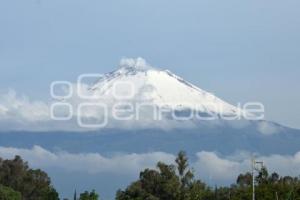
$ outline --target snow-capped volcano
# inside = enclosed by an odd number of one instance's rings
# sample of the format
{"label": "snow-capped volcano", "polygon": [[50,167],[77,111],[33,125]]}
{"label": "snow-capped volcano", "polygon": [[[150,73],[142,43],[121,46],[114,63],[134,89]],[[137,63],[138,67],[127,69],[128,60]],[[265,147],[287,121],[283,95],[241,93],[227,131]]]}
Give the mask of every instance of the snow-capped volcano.
{"label": "snow-capped volcano", "polygon": [[[20,127],[25,130],[38,127],[43,130],[48,128],[58,130],[85,130],[105,128],[120,128],[141,129],[154,128],[163,129],[186,128],[195,128],[219,125],[237,125],[236,120],[242,121],[238,126],[245,124],[245,116],[249,116],[249,113],[224,101],[212,94],[186,81],[167,70],[163,70],[150,66],[146,61],[141,58],[135,59],[122,59],[118,69],[109,73],[103,75],[95,74],[86,74],[79,77],[77,84],[70,84],[70,89],[72,94],[64,98],[54,98],[51,103],[22,101],[14,100],[14,95],[2,104],[0,100],[0,128],[2,123],[5,128],[9,123],[16,124],[8,127]],[[92,78],[92,84],[87,84],[85,78]],[[269,130],[269,126],[261,126],[265,129]],[[19,120],[13,120],[16,115]]]}
{"label": "snow-capped volcano", "polygon": [[[235,159],[240,160],[236,153],[237,151],[259,153],[263,155],[280,154],[289,154],[298,155],[300,140],[300,131],[281,126],[272,122],[244,120],[225,121],[221,116],[245,116],[246,112],[201,89],[166,70],[161,70],[150,66],[142,58],[137,59],[123,59],[118,70],[99,76],[98,74],[88,75],[84,78],[92,78],[92,84],[87,84],[82,75],[76,84],[70,84],[69,97],[53,99],[53,102],[30,101],[26,98],[20,98],[13,92],[0,98],[0,146],[16,146],[29,155],[28,147],[37,145],[55,152],[60,149],[65,150],[57,154],[65,159],[67,155],[64,151],[80,153],[80,158],[86,157],[81,152],[93,152],[85,161],[95,167],[95,163],[91,158],[98,158],[106,164],[108,159],[97,156],[96,151],[104,155],[120,155],[123,151],[134,155],[129,162],[136,163],[148,163],[148,157],[141,162],[135,158],[138,153],[144,154],[152,151],[175,153],[184,150],[194,156],[198,152],[217,152],[224,155],[232,155]],[[164,114],[162,119],[153,119],[153,109],[137,109],[145,105],[153,106],[159,110],[167,110]],[[43,154],[48,155],[56,161],[57,156],[39,148],[35,148],[39,159]],[[197,118],[198,114],[202,117],[208,115],[220,116],[217,120],[202,120]],[[169,111],[181,115],[185,120],[178,120],[171,115]],[[209,156],[208,161],[222,162],[222,160],[216,157]],[[195,118],[188,118],[190,111],[197,114]],[[236,168],[238,161],[232,161],[229,165]],[[102,172],[107,178],[107,171]],[[95,176],[92,169],[90,175]],[[13,148],[8,148],[18,154]],[[291,161],[290,156],[286,160]],[[57,170],[54,165],[55,174]]]}
{"label": "snow-capped volcano", "polygon": [[167,70],[162,70],[152,67],[141,58],[135,59],[123,59],[120,64],[120,68],[110,73],[105,74],[100,80],[90,88],[93,97],[97,97],[102,99],[106,102],[115,103],[127,101],[128,102],[150,103],[160,108],[169,108],[177,110],[183,110],[188,109],[210,114],[215,113],[225,115],[242,115],[242,110],[224,101],[212,94],[186,81]]}

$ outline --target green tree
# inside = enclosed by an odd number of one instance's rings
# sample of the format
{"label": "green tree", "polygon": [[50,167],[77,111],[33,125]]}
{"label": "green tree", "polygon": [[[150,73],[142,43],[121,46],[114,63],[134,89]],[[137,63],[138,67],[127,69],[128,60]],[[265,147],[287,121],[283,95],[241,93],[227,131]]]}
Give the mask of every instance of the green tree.
{"label": "green tree", "polygon": [[188,190],[189,190],[188,186],[191,186],[194,175],[191,170],[188,169],[188,159],[185,152],[181,151],[180,151],[177,156],[176,160],[175,161],[177,165],[177,169],[179,174],[180,184],[181,182],[180,191],[180,195],[179,199],[182,200],[189,198],[188,195]]}
{"label": "green tree", "polygon": [[4,185],[0,185],[0,200],[21,200],[21,194],[18,192],[17,192],[11,188],[3,186]]}
{"label": "green tree", "polygon": [[147,169],[140,173],[140,177],[139,180],[133,183],[124,191],[119,190],[116,195],[116,200],[199,200],[204,199],[208,200],[213,199],[212,194],[207,186],[202,182],[198,180],[196,182],[194,179],[194,175],[188,167],[188,159],[185,153],[181,151],[178,155],[175,161],[176,166],[172,165],[168,165],[164,163],[160,162],[157,165],[157,170]]}
{"label": "green tree", "polygon": [[247,174],[240,174],[237,179],[237,181],[236,181],[239,186],[242,187],[248,187],[252,185],[252,174],[249,172],[245,173]]}
{"label": "green tree", "polygon": [[20,156],[16,156],[13,160],[4,160],[0,159],[0,184],[12,188],[12,189],[21,193],[22,199],[27,200],[27,199],[42,200],[59,200],[58,194],[51,184],[51,181],[47,174],[41,170],[37,169],[36,170],[30,169],[27,162],[24,162]]}
{"label": "green tree", "polygon": [[[119,190],[116,195],[116,200],[248,200],[252,198],[252,174],[248,172],[244,174],[240,174],[236,179],[236,183],[228,187],[216,187],[213,189],[200,180],[195,180],[192,172],[189,168],[187,155],[183,152],[180,151],[175,161],[176,165],[169,165],[159,162],[156,170],[146,169],[140,173],[140,178],[129,186],[123,191]],[[299,177],[293,177],[289,176],[281,177],[275,172],[269,175],[267,168],[263,167],[255,178],[256,182],[256,199],[271,200],[277,199],[284,200],[300,200],[300,182]]]}
{"label": "green tree", "polygon": [[190,185],[188,190],[187,191],[188,196],[187,197],[188,200],[210,200],[214,199],[214,197],[213,193],[209,187],[206,184],[199,180],[196,180]]}
{"label": "green tree", "polygon": [[80,196],[79,200],[97,200],[99,199],[99,195],[94,191],[96,190],[92,190],[92,192],[85,191],[85,192],[80,194]]}

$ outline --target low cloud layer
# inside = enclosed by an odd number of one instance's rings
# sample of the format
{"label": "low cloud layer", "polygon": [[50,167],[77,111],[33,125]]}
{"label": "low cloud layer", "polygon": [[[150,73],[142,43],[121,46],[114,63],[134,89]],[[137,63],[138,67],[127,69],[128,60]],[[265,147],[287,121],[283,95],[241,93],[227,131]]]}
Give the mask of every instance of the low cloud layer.
{"label": "low cloud layer", "polygon": [[[0,131],[13,131],[17,130],[36,131],[87,131],[96,130],[102,128],[121,128],[125,130],[134,128],[138,129],[149,128],[158,128],[164,130],[169,130],[175,128],[195,128],[195,124],[190,121],[184,121],[180,123],[172,119],[164,118],[161,120],[153,120],[153,107],[145,104],[143,109],[139,113],[139,123],[136,123],[136,119],[124,120],[117,119],[112,116],[113,112],[111,105],[112,102],[105,101],[102,99],[83,99],[79,98],[76,88],[79,87],[81,92],[89,96],[89,87],[86,85],[82,85],[72,84],[73,91],[73,96],[67,101],[59,99],[54,99],[48,102],[38,101],[32,100],[28,97],[24,95],[20,96],[14,90],[10,90],[6,93],[0,94]],[[107,107],[108,112],[104,112],[102,108],[97,106],[98,103]],[[80,109],[80,115],[78,109],[83,102],[86,105]],[[88,125],[84,126],[79,123],[84,123]],[[96,126],[99,124],[105,124],[102,126]],[[119,113],[124,112],[124,110],[120,110]],[[134,103],[129,105],[135,105]],[[89,124],[93,124],[90,127]],[[80,119],[81,122],[77,121]]]}
{"label": "low cloud layer", "polygon": [[[175,157],[173,155],[161,152],[148,153],[142,154],[117,154],[111,157],[106,157],[98,153],[86,153],[74,154],[62,151],[56,152],[51,152],[39,146],[35,146],[31,149],[12,148],[6,147],[0,147],[0,157],[7,158],[12,158],[16,155],[19,155],[29,162],[32,167],[39,168],[52,168],[50,167],[58,168],[69,171],[75,171],[84,172],[92,174],[106,172],[126,174],[131,174],[139,171],[145,168],[153,168],[157,162],[161,160],[171,164]],[[120,168],[122,169],[120,172]]]}
{"label": "low cloud layer", "polygon": [[[135,102],[125,102],[121,106],[117,106],[113,108],[114,102],[109,102],[109,100],[97,99],[84,99],[80,98],[76,89],[78,87],[80,91],[86,95],[90,92],[89,86],[82,84],[83,85],[72,84],[73,94],[71,98],[66,101],[61,99],[53,99],[47,102],[32,100],[28,97],[23,95],[18,95],[14,90],[10,90],[6,93],[0,93],[0,131],[13,131],[17,130],[34,131],[86,131],[97,130],[103,128],[121,128],[125,130],[134,129],[157,128],[163,130],[170,130],[178,128],[194,129],[200,127],[215,127],[230,126],[235,129],[241,129],[246,128],[252,124],[246,120],[227,121],[221,120],[214,120],[210,121],[204,120],[175,120],[171,117],[167,115],[161,116],[161,119],[152,119],[156,112],[154,104],[147,103],[135,107]],[[257,123],[257,132],[267,135],[274,134],[281,130],[280,126],[276,126],[272,123],[261,121]],[[108,112],[104,112],[103,107],[98,107],[98,103],[106,107]],[[82,126],[81,123],[90,124],[93,126]],[[103,126],[94,126],[92,124],[103,124]],[[127,119],[128,116],[133,116],[133,119]],[[114,115],[117,111],[119,119]],[[133,108],[125,107],[129,105]],[[136,115],[140,118],[135,119]],[[57,119],[61,117],[66,119]]]}
{"label": "low cloud layer", "polygon": [[[83,153],[75,154],[62,151],[51,152],[39,146],[34,146],[33,148],[29,149],[6,147],[0,147],[0,157],[5,158],[12,158],[16,155],[19,155],[29,162],[30,165],[35,168],[49,169],[53,168],[62,170],[92,174],[110,173],[124,175],[137,175],[142,170],[146,168],[155,168],[157,162],[160,161],[170,164],[174,163],[175,155],[162,152],[157,152],[138,154],[117,154],[110,156],[105,156],[98,153]],[[214,152],[201,151],[197,153],[195,157],[191,162],[191,166],[194,170],[197,176],[211,184],[226,184],[235,182],[235,180],[239,173],[243,173],[250,170],[250,161],[251,155],[246,152],[240,152],[236,154],[228,156],[221,156]],[[296,176],[300,175],[300,152],[293,155],[281,155],[259,156],[256,158],[263,161],[270,171],[275,171],[282,175],[287,175]]]}
{"label": "low cloud layer", "polygon": [[13,120],[21,122],[23,121],[32,122],[43,121],[49,119],[50,115],[49,114],[49,107],[46,103],[39,101],[30,101],[28,97],[24,96],[17,96],[16,92],[14,90],[10,90],[6,93],[0,95],[0,120]]}

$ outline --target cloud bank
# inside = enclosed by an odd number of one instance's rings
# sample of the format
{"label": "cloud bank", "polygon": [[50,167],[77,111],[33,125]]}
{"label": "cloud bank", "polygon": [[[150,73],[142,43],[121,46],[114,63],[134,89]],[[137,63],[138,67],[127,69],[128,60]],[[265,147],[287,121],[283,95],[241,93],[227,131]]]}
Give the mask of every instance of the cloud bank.
{"label": "cloud bank", "polygon": [[[153,113],[155,109],[151,104],[143,103],[137,114],[134,106],[135,102],[124,102],[123,106],[117,106],[113,108],[114,102],[110,102],[102,99],[84,99],[80,98],[78,92],[88,96],[91,95],[90,87],[85,84],[72,84],[73,94],[67,101],[63,99],[53,99],[48,102],[33,100],[24,95],[20,96],[13,90],[9,90],[9,92],[0,94],[0,131],[73,131],[80,132],[95,130],[102,128],[115,128],[127,130],[134,129],[155,128],[163,130],[170,130],[179,128],[192,129],[200,127],[222,127],[222,125],[227,125],[235,129],[242,129],[252,124],[246,120],[228,121],[216,120],[210,121],[202,120],[204,121],[187,120],[179,121],[163,115],[161,119],[157,120],[153,120]],[[257,122],[257,131],[265,135],[269,135],[280,132],[280,127],[265,121]],[[90,127],[80,126],[78,121],[79,117],[81,122],[98,124],[107,121],[103,127],[98,127],[88,126]],[[134,119],[124,120],[117,119],[113,114],[116,109],[118,113],[118,117],[122,116],[124,118],[128,116],[139,116],[138,120]],[[70,116],[69,120],[56,120],[53,116],[63,117]],[[102,108],[97,106],[98,103],[107,106],[108,113],[104,112]],[[79,113],[78,108],[83,104],[88,104],[87,108],[83,106]],[[133,105],[132,110],[125,105]],[[124,114],[127,110],[130,113]]]}
{"label": "cloud bank", "polygon": [[11,158],[15,156],[15,155],[19,155],[23,158],[29,162],[32,167],[41,168],[58,168],[69,171],[75,171],[84,172],[92,174],[100,173],[105,172],[111,172],[117,174],[121,173],[130,174],[137,172],[145,168],[153,168],[158,161],[162,160],[168,163],[172,163],[175,157],[173,155],[161,152],[148,153],[142,154],[117,154],[111,157],[106,157],[98,153],[86,153],[74,154],[62,151],[56,152],[51,152],[39,146],[35,146],[31,149],[27,149],[6,147],[0,147],[0,157],[7,158]]}
{"label": "cloud bank", "polygon": [[[14,157],[15,155],[19,155],[29,162],[30,165],[35,168],[49,169],[53,168],[62,170],[92,174],[110,173],[122,175],[137,175],[142,170],[146,168],[155,168],[157,162],[162,161],[169,164],[173,164],[176,156],[172,154],[163,152],[155,152],[139,154],[117,154],[110,156],[105,156],[98,153],[83,153],[75,154],[63,151],[51,152],[39,146],[34,146],[33,148],[27,149],[8,147],[0,147],[0,157],[9,159]],[[191,162],[191,166],[194,170],[197,176],[211,184],[227,184],[235,182],[235,178],[240,174],[250,170],[250,161],[251,155],[246,152],[240,152],[236,154],[228,156],[221,156],[214,152],[201,151],[197,153]],[[275,171],[282,175],[287,175],[296,176],[300,175],[300,152],[293,155],[280,155],[258,156],[257,159],[262,160],[271,172]]]}
{"label": "cloud bank", "polygon": [[35,122],[44,120],[49,119],[49,107],[46,103],[39,101],[30,101],[28,97],[24,96],[17,96],[16,92],[14,90],[10,90],[5,94],[0,95],[0,120],[11,119],[9,120],[22,121]]}

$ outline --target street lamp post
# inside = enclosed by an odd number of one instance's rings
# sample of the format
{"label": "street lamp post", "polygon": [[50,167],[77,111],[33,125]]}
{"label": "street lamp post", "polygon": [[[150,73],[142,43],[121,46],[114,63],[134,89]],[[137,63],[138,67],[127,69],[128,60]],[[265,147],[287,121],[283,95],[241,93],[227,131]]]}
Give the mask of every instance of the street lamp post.
{"label": "street lamp post", "polygon": [[258,164],[262,169],[263,165],[263,162],[261,161],[256,161],[254,156],[253,158],[252,156],[251,169],[252,167],[252,200],[255,200],[255,171],[259,171],[259,168],[257,168]]}

